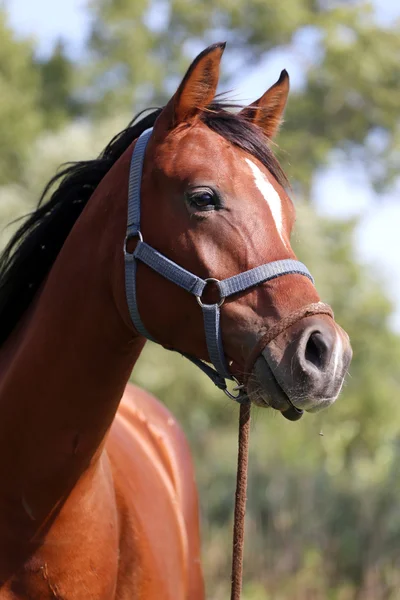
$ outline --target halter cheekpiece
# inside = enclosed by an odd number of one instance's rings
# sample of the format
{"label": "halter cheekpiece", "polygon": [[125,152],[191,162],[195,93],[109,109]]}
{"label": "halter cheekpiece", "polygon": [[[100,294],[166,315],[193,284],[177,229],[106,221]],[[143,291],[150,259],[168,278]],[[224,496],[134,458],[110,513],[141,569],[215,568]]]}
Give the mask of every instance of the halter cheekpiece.
{"label": "halter cheekpiece", "polygon": [[[296,260],[288,259],[270,262],[220,281],[214,278],[203,279],[183,268],[147,244],[143,239],[140,228],[140,190],[145,151],[153,129],[148,129],[141,134],[136,143],[131,160],[128,197],[128,222],[124,249],[125,261],[125,275],[127,302],[133,323],[138,333],[150,340],[157,342],[146,329],[140,317],[137,300],[136,280],[138,260],[142,262],[162,276],[194,295],[203,312],[204,328],[209,358],[215,369],[203,361],[192,356],[183,354],[209,376],[216,386],[223,390],[228,396],[240,402],[247,398],[241,386],[237,386],[238,395],[234,396],[227,388],[226,379],[237,381],[229,370],[224,353],[220,323],[220,309],[226,298],[236,293],[244,291],[281,276],[291,274],[300,274],[313,281],[312,276],[304,264]],[[205,303],[202,299],[205,288],[211,281],[217,286],[219,293],[219,302],[211,304]],[[135,250],[132,254],[127,251],[127,242],[133,238],[138,238]]]}

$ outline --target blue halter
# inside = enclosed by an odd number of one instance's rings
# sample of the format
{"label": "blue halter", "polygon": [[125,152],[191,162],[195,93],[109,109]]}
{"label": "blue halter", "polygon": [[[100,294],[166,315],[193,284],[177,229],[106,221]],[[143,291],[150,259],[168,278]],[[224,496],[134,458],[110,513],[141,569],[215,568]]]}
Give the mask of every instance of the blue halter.
{"label": "blue halter", "polygon": [[[143,239],[140,228],[140,191],[145,150],[153,129],[147,129],[138,139],[134,148],[131,161],[128,197],[128,223],[124,249],[125,261],[125,274],[127,301],[132,321],[138,333],[150,340],[157,342],[146,329],[141,320],[138,308],[136,286],[137,261],[141,261],[162,276],[194,295],[203,312],[205,335],[210,362],[214,365],[215,370],[205,362],[192,356],[183,354],[209,376],[216,386],[223,390],[228,396],[240,402],[247,397],[240,390],[238,396],[234,396],[227,390],[226,379],[236,381],[229,370],[224,353],[220,323],[220,308],[227,297],[281,276],[291,274],[302,274],[313,282],[313,278],[304,264],[296,260],[288,259],[267,263],[221,281],[213,278],[203,279],[181,267],[147,244]],[[220,298],[218,303],[207,304],[202,301],[202,296],[206,287],[209,282],[214,282],[218,289]],[[139,238],[134,253],[127,252],[127,242],[133,238]]]}

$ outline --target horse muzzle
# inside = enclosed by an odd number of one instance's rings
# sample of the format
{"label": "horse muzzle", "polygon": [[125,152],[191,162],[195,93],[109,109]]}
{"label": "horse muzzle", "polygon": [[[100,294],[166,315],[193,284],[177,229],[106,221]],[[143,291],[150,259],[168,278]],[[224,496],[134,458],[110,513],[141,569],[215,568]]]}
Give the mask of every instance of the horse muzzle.
{"label": "horse muzzle", "polygon": [[338,397],[352,357],[352,352],[348,336],[335,322],[330,315],[323,314],[302,318],[270,341],[261,351],[256,359],[247,383],[247,391],[253,402],[260,406],[270,406],[280,411],[291,420],[296,420],[301,417],[302,411],[316,412],[332,404]]}

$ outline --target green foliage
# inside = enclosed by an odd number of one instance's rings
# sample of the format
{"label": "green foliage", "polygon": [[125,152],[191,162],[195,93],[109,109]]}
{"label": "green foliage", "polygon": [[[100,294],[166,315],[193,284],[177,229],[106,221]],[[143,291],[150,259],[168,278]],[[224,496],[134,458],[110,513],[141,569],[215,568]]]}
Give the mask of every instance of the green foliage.
{"label": "green foliage", "polygon": [[168,38],[167,32],[159,32],[147,26],[151,4],[146,0],[109,2],[108,0],[89,3],[93,21],[93,25],[90,42],[90,47],[93,58],[89,80],[94,96],[98,98],[95,107],[100,115],[111,114],[119,110],[132,110],[133,106],[144,108],[153,102],[165,100],[165,78],[172,74],[170,61],[180,62],[180,73],[183,69],[184,59],[178,46],[170,43],[164,45],[161,38]]}
{"label": "green foliage", "polygon": [[287,113],[287,122],[282,134],[281,142],[284,148],[290,147],[291,175],[307,187],[316,168],[330,159],[334,149],[336,159],[340,158],[343,162],[350,158],[366,170],[372,183],[379,189],[392,182],[399,172],[399,134],[398,109],[400,98],[400,21],[387,28],[377,24],[370,5],[364,2],[358,4],[346,3],[315,15],[310,24],[317,39],[314,52],[318,59],[307,66],[305,88],[292,96]]}
{"label": "green foliage", "polygon": [[31,145],[43,129],[53,129],[65,124],[68,119],[78,116],[82,110],[82,104],[75,100],[74,92],[77,73],[76,67],[66,55],[62,43],[57,44],[49,59],[39,59],[35,57],[35,48],[31,41],[18,39],[8,24],[5,10],[0,5],[0,137],[1,141],[0,162],[0,184],[19,182],[24,178],[24,167]]}
{"label": "green foliage", "polygon": [[39,104],[41,110],[43,114],[45,127],[53,129],[62,125],[69,119],[79,116],[83,110],[83,104],[74,97],[74,91],[76,87],[76,67],[70,58],[67,56],[63,42],[59,41],[55,46],[52,53],[49,58],[36,61],[36,65],[39,71],[41,78],[41,84]]}
{"label": "green foliage", "polygon": [[23,166],[27,150],[39,131],[41,124],[41,118],[36,109],[36,105],[38,97],[38,75],[33,66],[33,47],[31,43],[17,40],[7,22],[5,11],[0,7],[0,137],[1,141],[0,164],[0,184],[18,179]]}

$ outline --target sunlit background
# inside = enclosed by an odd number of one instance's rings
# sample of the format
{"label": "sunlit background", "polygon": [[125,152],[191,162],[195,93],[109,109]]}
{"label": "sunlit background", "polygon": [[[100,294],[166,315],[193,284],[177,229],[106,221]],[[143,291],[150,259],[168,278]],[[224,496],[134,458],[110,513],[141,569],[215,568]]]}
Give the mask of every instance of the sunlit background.
{"label": "sunlit background", "polygon": [[[0,0],[0,219],[2,227],[34,206],[42,187],[62,162],[92,157],[143,107],[164,104],[197,51],[214,41],[227,40],[220,91],[230,90],[232,99],[246,103],[261,95],[285,67],[291,76],[292,92],[277,151],[292,183],[298,218],[294,241],[299,257],[311,268],[323,299],[332,304],[338,320],[351,335],[355,359],[343,394],[337,404],[325,413],[289,423],[268,411],[256,411],[252,432],[244,600],[379,600],[400,598],[400,205],[400,118],[400,5],[390,0],[372,2],[232,0],[195,2],[182,0],[34,0]],[[195,460],[202,507],[203,557],[209,599],[220,600],[228,598],[231,524],[235,470],[237,409],[181,359],[149,344],[132,378],[162,399],[178,416],[189,439]],[[3,245],[12,228],[1,231]]]}

